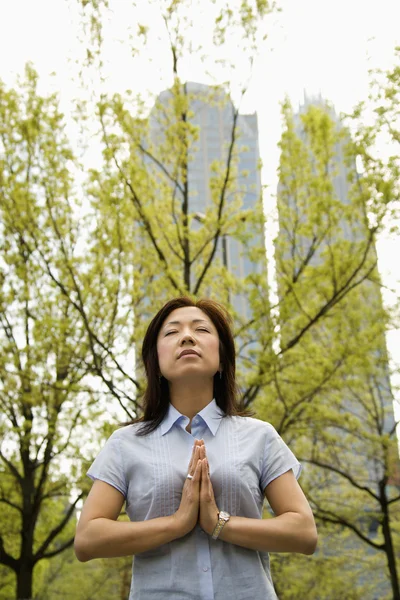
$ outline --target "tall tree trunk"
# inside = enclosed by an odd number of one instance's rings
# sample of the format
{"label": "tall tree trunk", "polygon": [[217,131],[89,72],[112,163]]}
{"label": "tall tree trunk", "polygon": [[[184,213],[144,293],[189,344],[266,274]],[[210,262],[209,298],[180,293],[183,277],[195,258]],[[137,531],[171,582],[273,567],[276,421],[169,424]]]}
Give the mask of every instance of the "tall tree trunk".
{"label": "tall tree trunk", "polygon": [[380,482],[380,493],[383,516],[383,520],[382,527],[385,544],[385,549],[390,576],[393,595],[393,600],[400,600],[400,592],[399,581],[396,564],[396,558],[394,550],[392,536],[391,534],[388,501],[386,495],[386,481]]}
{"label": "tall tree trunk", "polygon": [[[25,414],[30,426],[27,431],[21,442],[20,454],[22,458],[24,477],[21,486],[23,506],[22,513],[22,529],[21,534],[20,557],[18,560],[17,577],[17,600],[31,600],[33,596],[33,569],[35,563],[33,559],[34,532],[37,516],[34,509],[33,502],[35,495],[34,470],[34,465],[30,457],[29,452],[31,439],[30,434],[32,426],[33,417],[32,412],[29,406]],[[30,389],[25,391],[30,393]]]}
{"label": "tall tree trunk", "polygon": [[32,600],[33,596],[33,591],[32,587],[33,583],[33,562],[29,561],[20,561],[19,568],[17,572],[17,591],[16,600]]}
{"label": "tall tree trunk", "polygon": [[[187,291],[191,292],[191,274],[190,251],[189,223],[188,216],[190,208],[189,205],[189,160],[188,135],[185,128],[182,141],[185,149],[185,155],[181,166],[182,170],[183,184],[183,188],[184,192],[182,202],[183,234],[184,266],[184,282]],[[182,112],[181,118],[182,123],[186,125],[188,120],[186,110]],[[186,96],[188,95],[186,82],[183,86],[183,92]]]}

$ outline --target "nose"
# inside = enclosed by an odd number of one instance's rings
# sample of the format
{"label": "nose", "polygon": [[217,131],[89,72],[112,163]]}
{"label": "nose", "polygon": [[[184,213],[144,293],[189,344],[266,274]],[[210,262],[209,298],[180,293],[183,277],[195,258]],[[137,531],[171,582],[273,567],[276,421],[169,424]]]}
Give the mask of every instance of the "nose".
{"label": "nose", "polygon": [[194,344],[195,342],[195,341],[191,333],[187,332],[183,334],[181,338],[180,343],[182,345],[186,343],[190,343]]}

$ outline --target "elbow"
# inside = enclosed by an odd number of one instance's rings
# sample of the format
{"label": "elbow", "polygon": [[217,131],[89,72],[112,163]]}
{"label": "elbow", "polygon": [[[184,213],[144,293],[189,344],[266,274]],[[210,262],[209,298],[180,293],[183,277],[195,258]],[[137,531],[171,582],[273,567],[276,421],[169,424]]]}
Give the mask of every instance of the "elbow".
{"label": "elbow", "polygon": [[89,561],[90,559],[88,556],[82,553],[78,552],[75,549],[75,555],[78,561],[84,563]]}
{"label": "elbow", "polygon": [[307,533],[303,554],[308,555],[312,555],[315,553],[317,546],[318,541],[318,537],[317,530],[315,524],[313,524],[313,526]]}
{"label": "elbow", "polygon": [[74,552],[76,557],[79,562],[87,562],[93,558],[93,557],[89,555],[84,539],[82,539],[82,534],[78,535],[78,533],[75,537],[74,542]]}

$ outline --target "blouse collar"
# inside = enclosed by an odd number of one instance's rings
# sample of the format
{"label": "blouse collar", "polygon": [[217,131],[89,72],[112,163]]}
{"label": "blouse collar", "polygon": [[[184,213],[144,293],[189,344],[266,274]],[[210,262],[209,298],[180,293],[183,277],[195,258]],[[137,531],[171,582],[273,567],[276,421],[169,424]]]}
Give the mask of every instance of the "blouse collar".
{"label": "blouse collar", "polygon": [[[218,430],[221,420],[225,413],[217,405],[215,399],[213,399],[210,403],[203,408],[198,414],[205,423],[213,435],[215,436]],[[183,415],[170,403],[168,409],[168,411],[161,424],[161,434],[164,435],[169,432],[175,423],[181,427],[184,423],[185,428],[189,420],[189,419]]]}

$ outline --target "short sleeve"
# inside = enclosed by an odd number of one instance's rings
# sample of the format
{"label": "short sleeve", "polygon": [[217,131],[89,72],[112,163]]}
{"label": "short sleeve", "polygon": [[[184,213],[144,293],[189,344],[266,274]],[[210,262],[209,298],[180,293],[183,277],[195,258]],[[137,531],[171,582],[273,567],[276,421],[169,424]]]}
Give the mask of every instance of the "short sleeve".
{"label": "short sleeve", "polygon": [[273,427],[269,425],[267,433],[267,437],[264,450],[263,462],[261,472],[260,482],[262,491],[264,491],[267,485],[272,481],[281,475],[292,469],[296,478],[299,478],[302,468],[295,456],[282,439]]}
{"label": "short sleeve", "polygon": [[120,439],[114,434],[108,440],[88,470],[87,475],[93,480],[100,480],[114,487],[123,494],[126,499],[127,493],[127,484],[124,469],[123,458],[121,450]]}

